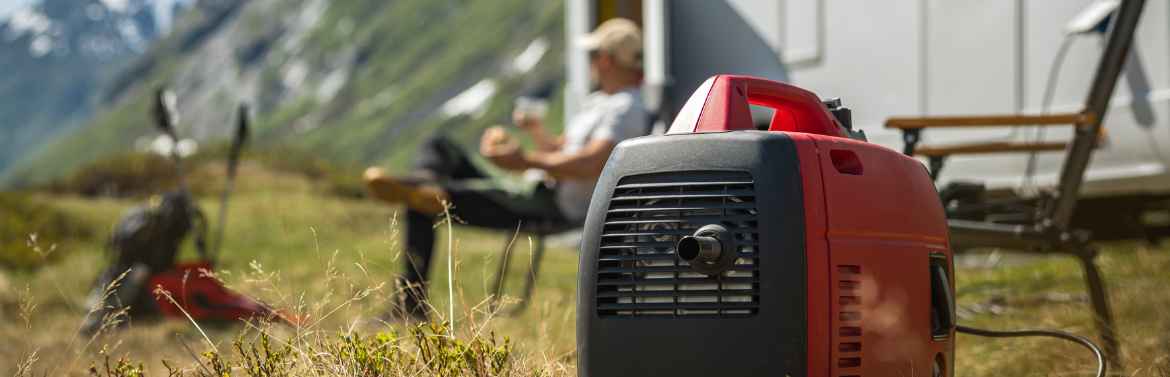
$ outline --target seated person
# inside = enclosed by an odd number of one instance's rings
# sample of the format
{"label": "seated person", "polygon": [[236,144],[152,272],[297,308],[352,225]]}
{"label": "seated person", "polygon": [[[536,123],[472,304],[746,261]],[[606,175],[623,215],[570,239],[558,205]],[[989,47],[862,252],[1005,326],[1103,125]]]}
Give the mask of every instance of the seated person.
{"label": "seated person", "polygon": [[[591,77],[600,89],[585,98],[578,113],[566,123],[564,135],[557,137],[546,132],[541,119],[522,112],[514,113],[515,125],[529,135],[535,144],[535,150],[524,152],[505,128],[492,127],[482,135],[478,155],[469,152],[445,138],[436,137],[422,145],[418,153],[414,172],[407,177],[395,177],[376,167],[368,168],[363,177],[373,197],[391,203],[402,203],[407,206],[405,276],[400,279],[400,309],[387,314],[402,320],[424,320],[427,315],[426,294],[427,278],[433,255],[436,217],[444,212],[444,202],[449,203],[453,217],[470,225],[513,230],[521,223],[557,224],[561,227],[580,225],[584,220],[594,186],[610,154],[617,142],[646,134],[648,117],[640,93],[642,41],[639,28],[629,20],[615,19],[606,22],[579,41],[590,53]],[[548,179],[515,180],[507,171],[519,172],[531,169],[543,171]]]}

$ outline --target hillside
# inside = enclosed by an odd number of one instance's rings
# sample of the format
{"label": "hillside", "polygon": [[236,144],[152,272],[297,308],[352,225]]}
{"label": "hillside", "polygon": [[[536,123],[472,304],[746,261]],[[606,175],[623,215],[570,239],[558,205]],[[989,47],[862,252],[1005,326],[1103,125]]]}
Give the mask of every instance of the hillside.
{"label": "hillside", "polygon": [[116,72],[145,51],[151,42],[166,32],[173,17],[181,12],[186,1],[164,0],[43,0],[20,9],[0,20],[0,64],[9,74],[0,75],[0,139],[0,171],[57,133],[83,122],[92,112],[96,95]]}
{"label": "hillside", "polygon": [[36,183],[68,173],[78,165],[104,155],[126,150],[154,134],[147,122],[147,104],[154,85],[170,84],[180,97],[181,133],[201,140],[218,140],[227,135],[233,108],[238,101],[249,101],[257,113],[257,144],[303,147],[343,165],[378,163],[396,167],[404,166],[416,141],[439,129],[469,142],[484,126],[508,120],[512,98],[521,91],[559,79],[562,70],[563,32],[563,4],[553,1],[383,0],[201,0],[175,26],[174,31],[151,46],[148,52],[119,74],[100,99],[103,109],[86,125],[27,156],[0,180],[10,185]]}

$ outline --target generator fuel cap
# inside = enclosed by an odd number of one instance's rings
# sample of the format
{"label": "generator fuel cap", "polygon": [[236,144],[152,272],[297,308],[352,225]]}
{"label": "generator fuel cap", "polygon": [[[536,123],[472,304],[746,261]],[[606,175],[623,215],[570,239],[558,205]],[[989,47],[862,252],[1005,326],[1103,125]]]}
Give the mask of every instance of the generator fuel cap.
{"label": "generator fuel cap", "polygon": [[676,243],[676,254],[683,260],[688,262],[692,270],[708,275],[718,275],[730,269],[734,264],[737,254],[733,236],[725,227],[715,224],[710,224],[699,228],[693,235],[683,237]]}

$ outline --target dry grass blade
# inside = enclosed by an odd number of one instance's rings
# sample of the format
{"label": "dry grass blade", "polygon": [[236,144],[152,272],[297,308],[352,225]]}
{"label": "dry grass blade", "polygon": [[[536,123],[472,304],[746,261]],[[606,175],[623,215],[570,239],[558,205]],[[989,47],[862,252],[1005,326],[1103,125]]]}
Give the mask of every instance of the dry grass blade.
{"label": "dry grass blade", "polygon": [[442,203],[444,210],[444,218],[447,228],[447,236],[448,254],[447,263],[448,285],[448,295],[449,299],[448,310],[448,320],[451,324],[449,328],[451,332],[448,336],[454,337],[455,318],[454,313],[455,306],[454,283],[454,243],[452,221],[450,210],[452,206],[450,202],[443,200]]}
{"label": "dry grass blade", "polygon": [[194,319],[173,297],[170,292],[159,286],[153,291],[156,296],[165,298],[166,300],[179,309],[192,325],[198,331],[210,348],[214,350],[218,351],[217,347],[200,325]]}

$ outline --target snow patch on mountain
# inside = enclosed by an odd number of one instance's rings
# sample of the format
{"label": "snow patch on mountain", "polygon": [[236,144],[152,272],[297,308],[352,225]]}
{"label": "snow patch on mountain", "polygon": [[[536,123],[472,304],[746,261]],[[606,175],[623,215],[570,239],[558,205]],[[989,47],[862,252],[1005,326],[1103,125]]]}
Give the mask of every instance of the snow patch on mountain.
{"label": "snow patch on mountain", "polygon": [[112,11],[119,12],[127,12],[130,8],[129,0],[101,0],[101,3],[108,9]]}
{"label": "snow patch on mountain", "polygon": [[41,12],[32,7],[25,7],[14,12],[8,19],[6,25],[7,39],[11,41],[27,33],[31,33],[37,35],[47,33],[53,25],[52,21]]}
{"label": "snow patch on mountain", "polygon": [[194,0],[154,0],[152,4],[155,24],[157,25],[160,31],[169,31],[173,23],[174,18],[181,9],[185,9],[191,6]]}

